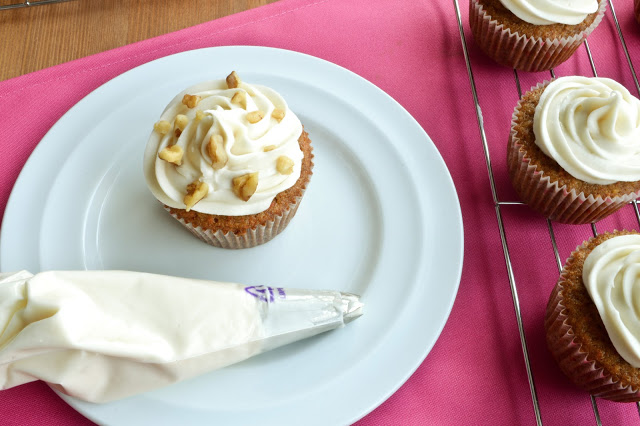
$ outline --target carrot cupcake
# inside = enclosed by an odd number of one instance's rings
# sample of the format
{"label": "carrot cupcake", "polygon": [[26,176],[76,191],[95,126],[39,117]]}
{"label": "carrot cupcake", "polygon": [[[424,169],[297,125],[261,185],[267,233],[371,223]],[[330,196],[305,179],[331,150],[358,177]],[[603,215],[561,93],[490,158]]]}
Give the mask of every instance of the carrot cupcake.
{"label": "carrot cupcake", "polygon": [[265,243],[280,233],[294,216],[312,175],[313,159],[311,142],[300,121],[280,95],[270,88],[242,82],[236,73],[232,72],[225,80],[208,81],[187,88],[173,99],[155,124],[147,145],[144,157],[144,172],[147,183],[152,193],[165,207],[170,214],[196,236],[211,245],[224,248],[246,248]]}
{"label": "carrot cupcake", "polygon": [[569,4],[552,0],[470,0],[470,24],[475,41],[484,52],[498,63],[524,71],[541,71],[553,68],[568,59],[602,20],[606,7],[606,0],[582,0]]}
{"label": "carrot cupcake", "polygon": [[507,162],[512,183],[520,198],[535,210],[552,220],[563,223],[578,224],[594,222],[611,214],[640,195],[640,100],[634,97],[621,84],[609,79],[572,76],[559,78],[549,83],[543,83],[527,92],[518,103],[513,113],[507,153]]}
{"label": "carrot cupcake", "polygon": [[619,402],[640,401],[640,310],[638,304],[640,297],[640,233],[620,231],[609,234],[603,234],[591,239],[576,249],[568,260],[552,293],[546,310],[545,325],[548,347],[564,374],[575,384],[595,396]]}

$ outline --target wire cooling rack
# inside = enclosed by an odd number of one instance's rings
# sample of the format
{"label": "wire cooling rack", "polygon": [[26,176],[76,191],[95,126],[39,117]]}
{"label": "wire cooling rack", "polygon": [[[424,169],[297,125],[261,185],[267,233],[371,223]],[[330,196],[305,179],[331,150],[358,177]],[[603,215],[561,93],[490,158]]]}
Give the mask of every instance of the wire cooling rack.
{"label": "wire cooling rack", "polygon": [[56,3],[60,3],[65,2],[72,1],[74,0],[36,0],[32,1],[26,0],[24,2],[6,5],[0,5],[0,11],[34,6],[41,5]]}
{"label": "wire cooling rack", "polygon": [[[484,124],[484,120],[478,96],[462,22],[458,0],[452,0],[455,9],[463,51],[472,93],[489,179],[505,261],[507,272],[524,359],[536,421],[538,425],[542,425],[540,410],[535,383],[532,373],[524,328],[521,313],[519,298],[510,253],[508,248],[502,214],[502,206],[525,205],[521,202],[500,201],[498,197]],[[620,43],[622,47],[638,93],[640,96],[640,87],[615,10],[612,0],[607,0],[612,17],[614,21]],[[562,264],[557,245],[552,222],[547,218],[547,226],[557,265],[559,271],[562,271]],[[584,44],[594,77],[598,76],[595,64],[587,40]],[[596,398],[590,395],[592,407],[597,425],[602,426]],[[514,77],[518,96],[522,97],[522,91],[518,71],[514,69]],[[634,210],[637,221],[640,226],[640,213],[637,202],[633,201],[629,204]],[[596,224],[592,222],[591,227],[594,236],[598,235]],[[553,68],[550,72],[552,78],[556,78]],[[638,410],[640,415],[640,403],[636,403]]]}

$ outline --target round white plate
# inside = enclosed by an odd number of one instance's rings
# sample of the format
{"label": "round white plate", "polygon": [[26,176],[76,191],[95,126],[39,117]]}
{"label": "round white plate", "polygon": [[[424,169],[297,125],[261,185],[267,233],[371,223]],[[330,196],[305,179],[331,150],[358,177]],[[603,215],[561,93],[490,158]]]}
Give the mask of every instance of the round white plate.
{"label": "round white plate", "polygon": [[[215,47],[172,55],[132,69],[101,86],[77,104],[54,125],[31,156],[16,183],[4,216],[0,245],[0,270],[125,269],[205,279],[303,288],[334,289],[361,294],[366,314],[346,327],[267,353],[233,366],[176,385],[112,403],[97,405],[62,396],[68,403],[95,422],[114,425],[237,424],[342,424],[354,422],[378,406],[406,381],[428,354],[445,324],[457,292],[463,259],[463,232],[461,214],[454,185],[442,159],[424,130],[397,102],[366,80],[332,63],[295,52],[261,47]],[[168,215],[146,188],[142,171],[143,150],[154,122],[174,94],[199,81],[225,77],[234,68],[245,81],[271,86],[282,94],[302,121],[314,145],[314,175],[296,216],[284,233],[265,245],[241,251],[227,251],[202,244]]]}

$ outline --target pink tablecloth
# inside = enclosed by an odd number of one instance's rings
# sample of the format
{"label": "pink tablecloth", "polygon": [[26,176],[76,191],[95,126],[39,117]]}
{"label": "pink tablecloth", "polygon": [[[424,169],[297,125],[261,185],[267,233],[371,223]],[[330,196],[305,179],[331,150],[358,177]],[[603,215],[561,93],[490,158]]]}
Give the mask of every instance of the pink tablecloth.
{"label": "pink tablecloth", "polygon": [[[482,150],[452,0],[284,0],[277,3],[0,83],[0,116],[2,163],[0,170],[0,215],[4,210],[11,188],[28,156],[49,128],[74,104],[98,86],[125,71],[156,58],[186,50],[219,45],[262,45],[289,49],[314,55],[348,68],[382,88],[403,105],[428,132],[445,159],[458,189],[465,227],[465,264],[460,288],[451,316],[438,342],[420,368],[394,395],[360,422],[364,425],[379,424],[535,424],[534,415]],[[542,322],[546,301],[558,274],[545,221],[524,206],[504,207],[505,225],[512,256],[544,424],[594,424],[589,398],[569,384],[552,361],[545,346]],[[473,44],[466,22],[467,2],[462,0],[462,10],[500,196],[504,200],[515,200],[505,169],[505,148],[511,112],[517,98],[513,72],[486,59]],[[0,392],[0,423],[20,425],[65,425],[89,423],[39,382]],[[589,40],[600,75],[616,79],[635,91],[610,12]],[[633,21],[631,0],[614,1],[636,67],[640,68],[640,27]],[[635,405],[598,401],[604,424],[640,424]],[[555,225],[562,260],[591,232],[589,226]],[[639,227],[630,207],[597,225],[599,231]],[[556,71],[558,75],[592,74],[583,48]],[[548,73],[520,74],[523,90],[548,77]]]}

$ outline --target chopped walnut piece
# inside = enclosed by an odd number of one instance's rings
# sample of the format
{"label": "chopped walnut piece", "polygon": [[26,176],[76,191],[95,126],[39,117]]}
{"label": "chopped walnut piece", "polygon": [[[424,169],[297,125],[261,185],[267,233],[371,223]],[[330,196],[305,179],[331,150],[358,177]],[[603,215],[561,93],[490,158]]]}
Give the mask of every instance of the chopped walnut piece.
{"label": "chopped walnut piece", "polygon": [[196,112],[195,119],[198,120],[198,121],[203,119],[205,115],[203,111],[199,110],[197,111]]}
{"label": "chopped walnut piece", "polygon": [[231,99],[231,103],[237,104],[241,106],[245,110],[247,105],[246,92],[243,91],[239,91],[235,93]]}
{"label": "chopped walnut piece", "polygon": [[258,182],[258,172],[255,172],[236,177],[232,180],[233,187],[232,187],[234,194],[244,201],[248,201],[255,192],[257,188]]}
{"label": "chopped walnut piece", "polygon": [[201,200],[208,194],[209,188],[207,183],[195,181],[187,186],[187,193],[184,198],[184,203],[186,207],[187,212],[196,204]]}
{"label": "chopped walnut piece", "polygon": [[276,167],[277,171],[281,174],[286,175],[293,173],[294,161],[290,158],[286,156],[279,156],[276,161]]}
{"label": "chopped walnut piece", "polygon": [[168,133],[171,128],[171,124],[167,121],[166,120],[162,120],[157,122],[154,124],[154,130],[159,133],[164,135]]}
{"label": "chopped walnut piece", "polygon": [[211,156],[212,165],[213,169],[218,170],[226,165],[228,158],[227,154],[224,148],[223,139],[221,135],[215,133],[210,139],[207,147],[210,158]]}
{"label": "chopped walnut piece", "polygon": [[254,124],[258,122],[263,118],[264,118],[264,113],[261,111],[258,110],[250,112],[246,115],[246,117],[249,122],[249,123]]}
{"label": "chopped walnut piece", "polygon": [[238,88],[238,87],[241,82],[240,78],[239,77],[235,71],[232,71],[226,78],[227,85],[230,89],[234,88]]}
{"label": "chopped walnut piece", "polygon": [[158,155],[159,158],[167,162],[180,166],[182,163],[182,158],[184,153],[182,148],[178,145],[170,145],[161,150]]}
{"label": "chopped walnut piece", "polygon": [[189,109],[196,107],[200,101],[201,97],[197,95],[193,95],[185,94],[182,100],[182,104],[186,105]]}
{"label": "chopped walnut piece", "polygon": [[266,152],[272,151],[272,150],[276,149],[276,146],[274,145],[268,145],[264,147],[263,146],[263,151]]}
{"label": "chopped walnut piece", "polygon": [[187,125],[189,120],[187,116],[182,114],[178,114],[175,119],[175,126],[182,131]]}
{"label": "chopped walnut piece", "polygon": [[285,115],[285,111],[281,109],[275,108],[272,113],[272,117],[278,121],[279,122],[283,119]]}

